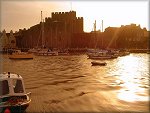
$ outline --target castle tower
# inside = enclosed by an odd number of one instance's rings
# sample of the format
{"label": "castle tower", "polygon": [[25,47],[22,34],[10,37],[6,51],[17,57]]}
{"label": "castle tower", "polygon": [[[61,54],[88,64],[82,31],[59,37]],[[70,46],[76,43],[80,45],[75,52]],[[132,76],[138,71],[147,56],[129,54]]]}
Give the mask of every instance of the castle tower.
{"label": "castle tower", "polygon": [[83,17],[78,17],[77,19],[76,14],[76,12],[75,11],[71,11],[69,12],[53,12],[52,15],[52,19],[51,19],[53,24],[52,28],[53,32],[52,31],[52,36],[54,36],[54,39],[53,39],[55,47],[61,48],[64,47],[62,48],[67,48],[71,46],[71,40],[73,33],[82,33],[83,31]]}

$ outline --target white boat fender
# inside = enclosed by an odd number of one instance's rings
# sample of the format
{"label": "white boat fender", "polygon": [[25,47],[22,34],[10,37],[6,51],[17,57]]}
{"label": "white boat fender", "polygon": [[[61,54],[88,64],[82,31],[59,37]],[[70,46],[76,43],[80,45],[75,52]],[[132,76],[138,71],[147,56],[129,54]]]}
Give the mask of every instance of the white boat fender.
{"label": "white boat fender", "polygon": [[8,78],[10,78],[10,72],[8,72]]}

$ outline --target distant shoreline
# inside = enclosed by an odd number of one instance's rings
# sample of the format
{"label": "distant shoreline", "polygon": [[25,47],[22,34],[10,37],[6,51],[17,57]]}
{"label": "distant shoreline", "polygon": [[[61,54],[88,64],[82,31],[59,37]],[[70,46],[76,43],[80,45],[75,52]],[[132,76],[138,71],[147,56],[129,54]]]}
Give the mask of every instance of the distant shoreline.
{"label": "distant shoreline", "polygon": [[[86,48],[70,48],[69,50],[68,48],[69,54],[73,55],[76,54],[74,55],[78,54],[76,55],[82,54],[86,54],[88,49]],[[150,53],[150,49],[126,49],[131,53]],[[22,49],[18,49],[21,50],[23,52],[28,52],[29,49],[27,48],[20,48]],[[6,50],[2,51],[1,49],[0,54],[6,54],[9,52]],[[93,49],[92,47],[91,49]],[[118,50],[119,50],[119,49],[118,48]]]}

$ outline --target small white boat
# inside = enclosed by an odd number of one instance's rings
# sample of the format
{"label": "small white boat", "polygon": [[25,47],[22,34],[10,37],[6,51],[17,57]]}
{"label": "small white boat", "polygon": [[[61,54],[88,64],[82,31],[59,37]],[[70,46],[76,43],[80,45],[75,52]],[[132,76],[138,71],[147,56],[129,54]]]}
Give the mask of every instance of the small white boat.
{"label": "small white boat", "polygon": [[118,57],[118,56],[110,54],[108,51],[98,51],[100,52],[96,52],[94,53],[88,54],[88,58],[91,59],[99,60],[108,59],[113,59]]}
{"label": "small white boat", "polygon": [[94,61],[90,63],[93,65],[91,66],[106,66],[108,64],[105,62],[98,62]]}
{"label": "small white boat", "polygon": [[4,112],[4,113],[8,111],[11,113],[13,112],[17,113],[15,112],[24,112],[29,105],[30,101],[31,103],[31,97],[30,99],[31,93],[32,92],[26,93],[24,84],[23,79],[20,75],[16,74],[14,74],[9,72],[7,73],[0,74],[0,112]]}
{"label": "small white boat", "polygon": [[38,56],[57,56],[58,54],[58,52],[56,51],[52,51],[48,49],[40,49],[37,53]]}
{"label": "small white boat", "polygon": [[33,59],[33,54],[26,52],[22,52],[19,50],[15,50],[12,54],[8,55],[9,59]]}
{"label": "small white boat", "polygon": [[69,55],[69,51],[67,50],[58,50],[58,55],[63,55],[61,56],[68,55]]}
{"label": "small white boat", "polygon": [[39,51],[38,50],[37,48],[31,48],[33,49],[29,49],[28,52],[29,53],[31,53],[35,54]]}

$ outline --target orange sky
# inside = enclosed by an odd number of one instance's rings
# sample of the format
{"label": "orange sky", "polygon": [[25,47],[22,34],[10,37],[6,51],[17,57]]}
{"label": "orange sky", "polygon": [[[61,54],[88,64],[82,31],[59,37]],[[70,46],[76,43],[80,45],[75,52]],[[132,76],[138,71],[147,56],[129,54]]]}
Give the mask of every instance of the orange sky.
{"label": "orange sky", "polygon": [[27,28],[27,29],[36,24],[40,22],[40,15],[41,9],[43,12],[43,17],[51,17],[51,12],[68,12],[72,10],[76,11],[77,17],[83,17],[84,19],[84,30],[85,32],[89,32],[94,29],[93,28],[93,24],[96,19],[97,23],[97,30],[102,28],[101,27],[101,22],[103,19],[104,25],[104,29],[110,26],[113,27],[119,27],[122,25],[128,25],[132,23],[139,25],[140,23],[141,27],[141,28],[146,27],[149,31],[148,24],[148,9],[149,3],[148,5],[149,0],[125,1],[95,1],[72,1],[44,1],[40,0],[42,1],[31,0],[33,1],[28,0],[28,1],[23,0],[17,1],[13,0],[11,1],[1,1],[1,24],[0,29],[1,31],[5,29],[8,33],[10,30],[17,31],[20,29]]}

